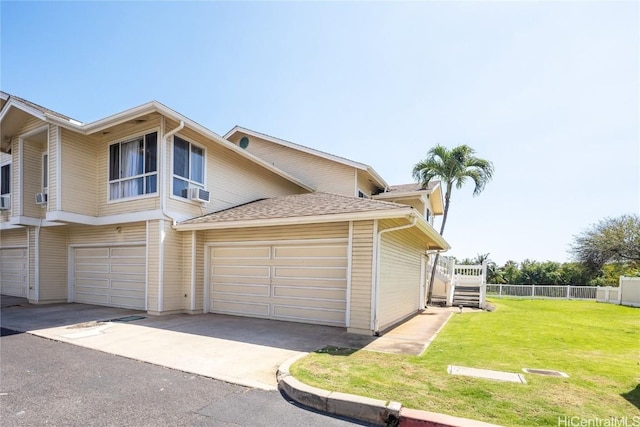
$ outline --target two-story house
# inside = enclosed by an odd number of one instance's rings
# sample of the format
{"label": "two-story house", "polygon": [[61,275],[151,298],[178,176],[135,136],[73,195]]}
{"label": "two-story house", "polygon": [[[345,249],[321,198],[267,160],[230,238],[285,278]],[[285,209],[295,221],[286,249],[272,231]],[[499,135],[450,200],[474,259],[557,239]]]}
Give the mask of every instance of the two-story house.
{"label": "two-story house", "polygon": [[427,254],[450,247],[432,226],[433,215],[442,214],[442,194],[438,184],[421,189],[415,185],[390,187],[371,167],[236,126],[225,138],[155,101],[85,124],[18,97],[0,92],[0,285],[2,294],[27,297],[32,303],[74,302],[140,309],[150,314],[211,312],[340,326],[352,332],[369,334],[382,331],[423,308]]}

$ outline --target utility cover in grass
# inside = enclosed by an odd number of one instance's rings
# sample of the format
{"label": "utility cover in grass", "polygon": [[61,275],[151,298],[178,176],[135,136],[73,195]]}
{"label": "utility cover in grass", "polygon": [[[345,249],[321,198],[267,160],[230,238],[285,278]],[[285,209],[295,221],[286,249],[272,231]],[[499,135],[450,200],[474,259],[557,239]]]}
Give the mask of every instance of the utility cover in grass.
{"label": "utility cover in grass", "polygon": [[452,375],[457,375],[488,379],[502,381],[514,382],[523,384],[526,383],[525,377],[520,374],[500,371],[489,370],[458,366],[450,365],[448,367],[448,373]]}

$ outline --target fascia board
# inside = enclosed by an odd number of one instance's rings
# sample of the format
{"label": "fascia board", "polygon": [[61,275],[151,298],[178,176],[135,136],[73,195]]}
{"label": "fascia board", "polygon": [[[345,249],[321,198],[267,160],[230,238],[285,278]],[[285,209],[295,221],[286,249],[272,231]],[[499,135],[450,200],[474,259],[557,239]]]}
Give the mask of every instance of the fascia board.
{"label": "fascia board", "polygon": [[436,248],[429,248],[432,249],[448,250],[452,248],[447,241],[435,230],[432,225],[427,222],[420,214],[419,219],[417,223],[418,228],[436,243],[440,247]]}
{"label": "fascia board", "polygon": [[377,194],[372,196],[372,199],[387,199],[408,198],[417,198],[422,197],[427,194],[431,194],[429,190],[420,190],[422,191],[402,192],[389,192]]}
{"label": "fascia board", "polygon": [[278,218],[255,220],[218,222],[211,223],[177,224],[174,228],[179,231],[238,228],[259,227],[286,225],[310,224],[377,219],[385,219],[407,217],[413,214],[413,208],[409,207],[387,210],[371,211],[359,213],[349,213],[326,215],[319,215],[298,217]]}
{"label": "fascia board", "polygon": [[82,126],[85,134],[92,134],[133,119],[137,117],[157,111],[156,101],[152,101],[141,105],[121,112]]}
{"label": "fascia board", "polygon": [[362,170],[366,171],[370,167],[364,164],[323,152],[278,138],[238,126],[236,126],[223,137],[226,139],[234,134],[234,133],[239,132],[258,138],[263,139],[290,148],[326,159]]}
{"label": "fascia board", "polygon": [[0,112],[0,123],[4,119],[6,115],[11,108],[11,107],[16,108],[41,120],[46,121],[46,116],[42,112],[27,105],[26,105],[19,101],[12,98],[4,105],[2,112]]}

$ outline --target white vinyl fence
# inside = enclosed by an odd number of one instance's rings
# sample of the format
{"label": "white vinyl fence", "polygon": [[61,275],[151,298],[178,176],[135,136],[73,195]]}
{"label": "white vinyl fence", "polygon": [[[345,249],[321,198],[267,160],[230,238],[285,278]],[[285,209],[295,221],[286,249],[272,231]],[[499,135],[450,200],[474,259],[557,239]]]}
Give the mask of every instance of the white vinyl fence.
{"label": "white vinyl fence", "polygon": [[595,300],[598,287],[588,286],[574,286],[552,285],[521,285],[499,284],[486,284],[486,292],[488,296],[501,297],[517,297],[540,298],[574,299],[589,300]]}
{"label": "white vinyl fence", "polygon": [[640,277],[627,277],[621,276],[619,280],[619,287],[602,287],[598,289],[596,300],[599,302],[604,302],[618,304],[635,307],[640,307]]}

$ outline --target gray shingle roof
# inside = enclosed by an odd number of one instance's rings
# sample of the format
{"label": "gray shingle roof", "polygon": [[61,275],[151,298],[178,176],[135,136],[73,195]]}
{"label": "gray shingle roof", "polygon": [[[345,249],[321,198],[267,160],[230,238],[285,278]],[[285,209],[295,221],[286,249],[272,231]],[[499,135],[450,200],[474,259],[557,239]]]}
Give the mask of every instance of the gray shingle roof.
{"label": "gray shingle roof", "polygon": [[259,200],[242,205],[181,222],[180,224],[194,224],[228,222],[258,220],[280,218],[288,218],[312,216],[357,213],[375,211],[386,211],[394,209],[408,209],[406,205],[375,200],[351,197],[319,192],[306,194],[292,195]]}

